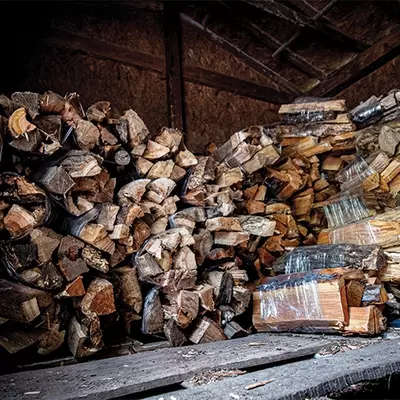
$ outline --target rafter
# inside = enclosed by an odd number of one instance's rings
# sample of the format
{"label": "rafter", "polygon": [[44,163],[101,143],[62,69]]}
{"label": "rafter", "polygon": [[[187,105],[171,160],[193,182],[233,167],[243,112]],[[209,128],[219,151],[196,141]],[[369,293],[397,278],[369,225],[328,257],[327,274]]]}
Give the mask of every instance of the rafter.
{"label": "rafter", "polygon": [[[307,27],[322,33],[327,36],[333,39],[341,42],[348,47],[359,51],[365,50],[368,46],[364,43],[356,39],[352,38],[328,22],[322,22],[317,20],[313,20],[307,16],[273,0],[265,0],[261,1],[251,0],[244,0],[248,3],[268,13],[291,22],[301,27]],[[300,0],[289,0],[295,7]]]}
{"label": "rafter", "polygon": [[296,95],[303,95],[302,91],[296,86],[267,66],[247,53],[242,49],[217,34],[193,19],[189,16],[181,13],[181,19],[186,23],[205,33],[209,39],[215,42],[235,56],[246,62],[249,66],[262,73],[276,83],[280,87],[289,92]]}
{"label": "rafter", "polygon": [[[248,31],[255,37],[271,49],[276,50],[280,48],[283,43],[254,23],[250,20],[241,16],[229,5],[222,1],[218,1],[230,14],[235,20],[239,22],[242,27]],[[320,80],[325,79],[327,75],[321,70],[313,65],[301,56],[288,48],[285,51],[286,59],[308,75]]]}
{"label": "rafter", "polygon": [[[122,46],[91,37],[63,30],[55,29],[45,31],[48,36],[43,40],[45,44],[57,48],[82,53],[99,59],[103,59],[155,72],[164,75],[165,73],[165,58],[141,52]],[[185,81],[237,94],[242,96],[277,104],[290,103],[295,96],[287,93],[280,92],[268,87],[244,80],[232,77],[195,66],[183,65],[183,77]]]}
{"label": "rafter", "polygon": [[310,91],[310,94],[316,96],[321,96],[334,95],[338,93],[342,90],[356,82],[384,64],[400,54],[400,27],[377,42],[365,51],[357,56],[335,74],[333,76],[322,82],[316,87]]}

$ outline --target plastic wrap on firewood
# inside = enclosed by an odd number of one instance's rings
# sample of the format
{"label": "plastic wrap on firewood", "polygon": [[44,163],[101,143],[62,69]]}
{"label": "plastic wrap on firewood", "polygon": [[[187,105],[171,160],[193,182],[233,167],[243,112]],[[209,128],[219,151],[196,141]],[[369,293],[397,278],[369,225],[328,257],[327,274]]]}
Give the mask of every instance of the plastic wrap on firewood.
{"label": "plastic wrap on firewood", "polygon": [[343,278],[333,273],[324,273],[310,272],[297,274],[284,275],[268,279],[266,283],[260,285],[253,294],[253,323],[257,331],[275,332],[290,331],[314,333],[334,332],[344,327],[348,320],[348,310],[345,285]]}
{"label": "plastic wrap on firewood", "polygon": [[376,172],[362,157],[358,156],[347,166],[337,174],[336,178],[340,185],[342,191],[346,191],[350,193],[359,189],[364,181],[370,176]]}
{"label": "plastic wrap on firewood", "polygon": [[372,245],[333,244],[331,245],[319,245],[297,248],[287,253],[276,260],[273,265],[273,270],[277,273],[283,273],[287,274],[310,271],[316,269],[321,269],[342,267],[351,268],[358,268],[364,271],[377,271],[386,265],[386,261],[384,253],[380,246]]}

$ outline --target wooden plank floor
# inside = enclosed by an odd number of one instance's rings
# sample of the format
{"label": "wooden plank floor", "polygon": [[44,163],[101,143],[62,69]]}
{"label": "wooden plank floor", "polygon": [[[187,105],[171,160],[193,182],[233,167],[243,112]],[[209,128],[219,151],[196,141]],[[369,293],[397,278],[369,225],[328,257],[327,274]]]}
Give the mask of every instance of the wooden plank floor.
{"label": "wooden plank floor", "polygon": [[324,338],[304,337],[285,335],[256,334],[244,338],[200,345],[156,350],[152,352],[142,353],[60,367],[21,372],[14,374],[0,376],[0,389],[5,399],[23,399],[36,400],[41,399],[56,400],[76,399],[82,397],[86,399],[107,399],[142,392],[148,390],[182,382],[197,373],[218,368],[246,368],[270,364],[315,354],[330,342]]}
{"label": "wooden plank floor", "polygon": [[[359,349],[336,354],[330,357],[304,360],[255,371],[247,374],[197,387],[166,393],[156,396],[141,398],[147,400],[157,400],[161,398],[168,400],[172,398],[179,400],[230,400],[234,399],[273,400],[299,400],[323,396],[338,392],[353,384],[382,378],[394,373],[400,373],[400,343],[399,339],[388,340]],[[273,381],[263,386],[250,390],[245,390],[246,386],[259,382],[273,380]]]}

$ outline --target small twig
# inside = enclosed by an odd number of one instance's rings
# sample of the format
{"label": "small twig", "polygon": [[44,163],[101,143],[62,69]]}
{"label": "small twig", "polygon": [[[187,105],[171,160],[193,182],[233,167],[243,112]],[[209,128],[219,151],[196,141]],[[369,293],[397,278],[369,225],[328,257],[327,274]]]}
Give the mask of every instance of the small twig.
{"label": "small twig", "polygon": [[276,379],[272,379],[268,380],[262,381],[246,386],[245,389],[246,390],[251,390],[256,388],[259,387],[263,386],[270,383],[274,381]]}

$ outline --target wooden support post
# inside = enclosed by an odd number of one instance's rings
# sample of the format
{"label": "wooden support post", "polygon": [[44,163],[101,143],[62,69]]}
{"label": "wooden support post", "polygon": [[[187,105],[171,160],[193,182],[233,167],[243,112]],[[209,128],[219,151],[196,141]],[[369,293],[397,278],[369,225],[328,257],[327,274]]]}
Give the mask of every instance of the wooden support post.
{"label": "wooden support post", "polygon": [[169,123],[172,128],[176,128],[185,131],[184,98],[181,59],[181,25],[178,7],[178,2],[171,1],[165,2],[164,11],[164,36],[165,46],[166,68],[167,97],[168,105]]}

